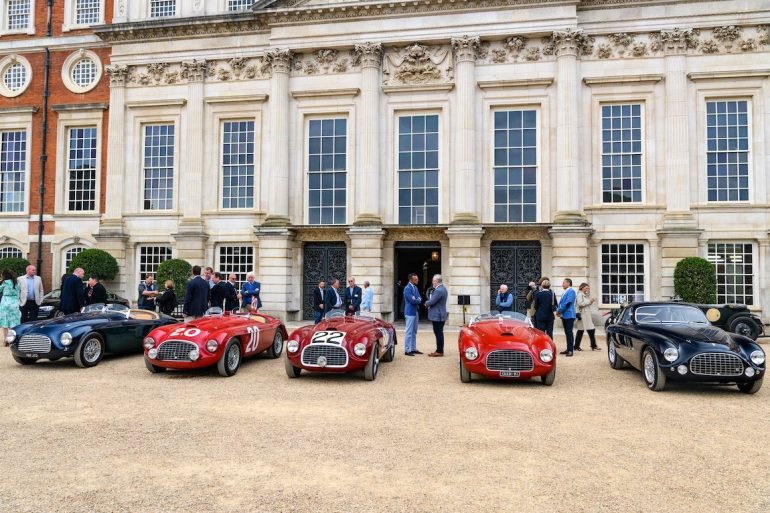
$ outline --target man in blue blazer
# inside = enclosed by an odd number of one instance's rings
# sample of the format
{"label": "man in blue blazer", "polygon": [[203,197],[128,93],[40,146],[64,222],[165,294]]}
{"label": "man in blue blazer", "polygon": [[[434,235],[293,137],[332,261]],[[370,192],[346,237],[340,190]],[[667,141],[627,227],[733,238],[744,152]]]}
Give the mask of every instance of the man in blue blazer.
{"label": "man in blue blazer", "polygon": [[201,267],[197,265],[192,268],[193,278],[188,282],[184,298],[183,313],[186,318],[186,323],[190,320],[199,318],[203,316],[208,308],[210,292],[210,287],[206,280],[201,277]]}
{"label": "man in blue blazer", "polygon": [[444,357],[444,336],[443,329],[448,316],[446,305],[448,297],[448,293],[444,285],[441,275],[438,274],[433,277],[432,283],[434,291],[424,305],[428,308],[428,319],[432,322],[434,334],[436,339],[436,350],[428,355],[430,357]]}
{"label": "man in blue blazer", "polygon": [[63,280],[60,296],[60,311],[66,315],[79,312],[85,304],[85,296],[83,280],[85,272],[83,268],[77,268],[72,273]]}
{"label": "man in blue blazer", "polygon": [[559,353],[568,356],[573,356],[574,344],[574,339],[573,328],[576,317],[575,303],[576,301],[576,293],[572,287],[572,280],[569,278],[565,278],[562,286],[565,291],[561,298],[559,305],[556,311],[556,316],[561,318],[567,342],[567,349]]}
{"label": "man in blue blazer", "polygon": [[412,356],[423,353],[417,350],[416,345],[416,337],[418,326],[419,308],[422,301],[417,285],[419,281],[418,276],[413,273],[409,275],[409,281],[407,285],[404,289],[403,298],[404,296],[404,312],[406,321],[405,338],[404,344],[405,350],[405,355]]}
{"label": "man in blue blazer", "polygon": [[362,301],[362,289],[355,284],[355,278],[352,277],[348,279],[348,286],[344,292],[344,304],[347,315],[353,315],[360,310],[360,306]]}
{"label": "man in blue blazer", "polygon": [[338,291],[340,283],[338,279],[334,279],[332,282],[331,287],[325,291],[324,300],[324,315],[330,311],[336,309],[342,308],[343,304],[342,298],[340,296]]}

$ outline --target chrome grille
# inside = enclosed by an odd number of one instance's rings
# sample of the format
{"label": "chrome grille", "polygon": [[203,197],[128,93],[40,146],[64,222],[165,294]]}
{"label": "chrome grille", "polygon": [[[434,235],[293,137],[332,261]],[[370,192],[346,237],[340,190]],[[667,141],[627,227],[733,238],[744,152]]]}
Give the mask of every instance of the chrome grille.
{"label": "chrome grille", "polygon": [[309,367],[319,367],[318,362],[318,358],[322,356],[326,358],[327,362],[326,368],[341,368],[346,366],[348,362],[348,355],[346,349],[337,345],[329,344],[323,344],[315,343],[305,347],[302,353],[302,364]]}
{"label": "chrome grille", "polygon": [[709,376],[738,376],[742,375],[744,370],[742,361],[738,356],[728,353],[721,353],[713,352],[711,353],[704,353],[698,354],[691,359],[690,364],[690,369],[693,374]]}
{"label": "chrome grille", "polygon": [[528,352],[515,350],[498,350],[488,354],[486,361],[486,368],[491,371],[531,371],[534,367],[534,363],[532,357]]}
{"label": "chrome grille", "polygon": [[169,340],[161,344],[158,348],[157,360],[170,361],[190,361],[189,354],[193,349],[197,349],[196,345],[189,342],[173,340]]}
{"label": "chrome grille", "polygon": [[38,334],[30,334],[22,336],[18,344],[18,350],[22,352],[39,353],[47,353],[51,351],[51,346],[52,342],[50,338],[46,336]]}

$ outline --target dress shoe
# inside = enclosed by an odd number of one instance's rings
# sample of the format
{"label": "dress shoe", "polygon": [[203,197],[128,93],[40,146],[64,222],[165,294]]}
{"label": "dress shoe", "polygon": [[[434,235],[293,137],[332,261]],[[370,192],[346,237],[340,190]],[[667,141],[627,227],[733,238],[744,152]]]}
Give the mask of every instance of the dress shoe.
{"label": "dress shoe", "polygon": [[574,350],[577,351],[583,351],[582,348],[578,347],[575,347]]}
{"label": "dress shoe", "polygon": [[414,350],[413,353],[418,355],[422,355],[425,353],[422,353],[422,352],[418,350]]}
{"label": "dress shoe", "polygon": [[445,355],[441,352],[433,352],[428,355],[430,357],[442,357]]}
{"label": "dress shoe", "polygon": [[407,352],[406,351],[405,356],[414,356],[414,352]]}
{"label": "dress shoe", "polygon": [[568,352],[564,355],[567,357],[571,357],[573,356],[573,352]]}
{"label": "dress shoe", "polygon": [[568,356],[572,356],[574,354],[571,352],[566,350],[559,353],[559,354]]}
{"label": "dress shoe", "polygon": [[598,350],[602,349],[598,346],[593,346],[591,347],[592,351]]}

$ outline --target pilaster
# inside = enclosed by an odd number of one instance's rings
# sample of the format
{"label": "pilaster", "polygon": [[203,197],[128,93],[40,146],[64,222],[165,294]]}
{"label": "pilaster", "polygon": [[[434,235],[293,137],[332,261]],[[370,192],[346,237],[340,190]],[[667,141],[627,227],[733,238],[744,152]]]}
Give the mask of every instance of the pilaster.
{"label": "pilaster", "polygon": [[128,276],[126,272],[127,267],[127,252],[128,236],[123,233],[122,223],[118,225],[106,225],[100,224],[99,232],[93,235],[97,243],[98,249],[104,250],[116,259],[120,271],[114,281],[108,283],[109,288],[119,294],[121,293],[126,294],[129,292]]}
{"label": "pilaster", "polygon": [[110,81],[110,112],[108,124],[108,145],[106,179],[106,199],[105,212],[102,219],[101,224],[106,234],[115,234],[122,235],[123,227],[122,223],[125,167],[126,158],[125,149],[125,88],[128,75],[128,67],[124,65],[105,65],[105,71]]}
{"label": "pilaster", "polygon": [[299,295],[302,285],[300,269],[295,269],[295,232],[285,227],[267,227],[263,226],[257,228],[259,262],[261,290],[260,296],[263,304],[263,310],[267,313],[289,320],[289,316],[299,311]]}
{"label": "pilaster", "polygon": [[386,298],[383,277],[383,245],[385,232],[381,228],[360,226],[351,228],[346,233],[350,239],[350,275],[357,278],[356,284],[363,288],[363,281],[368,280],[374,292],[372,311],[378,313],[383,311]]}
{"label": "pilaster", "polygon": [[[551,240],[550,275],[546,274],[554,285],[559,285],[564,278],[572,278],[574,285],[583,282],[589,282],[590,276],[590,237],[593,231],[590,227],[575,225],[557,225],[549,230]],[[543,271],[546,272],[547,267],[544,266]],[[545,251],[543,257],[545,262]]]}
{"label": "pilaster", "polygon": [[204,228],[201,216],[203,193],[203,182],[204,145],[199,142],[203,141],[204,109],[204,80],[206,75],[207,65],[206,60],[195,60],[181,63],[182,74],[188,81],[187,101],[186,106],[185,142],[186,150],[180,161],[184,163],[184,179],[179,178],[180,197],[177,199],[182,216],[180,231],[191,233],[198,232],[202,235]]}
{"label": "pilaster", "polygon": [[674,288],[674,272],[676,265],[682,258],[700,256],[700,237],[703,230],[691,229],[687,230],[675,228],[659,230],[658,233],[660,248],[660,299],[667,299],[675,295]]}
{"label": "pilaster", "polygon": [[444,281],[450,294],[447,304],[449,315],[448,324],[457,326],[462,324],[463,318],[463,307],[457,304],[457,295],[470,295],[470,303],[466,312],[466,322],[471,316],[480,314],[481,301],[484,285],[480,277],[482,265],[482,237],[485,230],[479,226],[452,226],[445,231],[449,241],[448,275]]}
{"label": "pilaster", "polygon": [[265,226],[285,226],[289,224],[289,144],[281,138],[288,137],[289,129],[289,81],[292,58],[292,53],[289,49],[281,48],[269,49],[265,56],[271,66],[271,73],[269,104],[270,111],[269,124],[270,132],[273,139],[269,152],[270,160],[268,183],[269,196],[268,215],[265,221]]}
{"label": "pilaster", "polygon": [[[758,272],[759,283],[759,287],[754,289],[759,291],[756,298],[758,304],[753,305],[762,308],[766,313],[770,304],[770,273],[766,272]],[[758,268],[766,270],[770,268],[770,232],[767,232],[767,238],[758,240],[758,246],[759,256]]]}

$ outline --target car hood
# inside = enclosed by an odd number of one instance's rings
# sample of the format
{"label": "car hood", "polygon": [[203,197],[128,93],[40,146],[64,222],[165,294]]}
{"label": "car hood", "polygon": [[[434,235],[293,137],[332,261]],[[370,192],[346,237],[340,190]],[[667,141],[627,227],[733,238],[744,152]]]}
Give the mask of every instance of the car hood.
{"label": "car hood", "polygon": [[477,334],[481,343],[500,343],[513,342],[522,343],[530,345],[536,341],[539,337],[539,333],[525,323],[513,321],[507,321],[501,322],[493,321],[491,322],[484,322],[473,325],[469,329]]}
{"label": "car hood", "polygon": [[34,328],[52,328],[63,327],[67,325],[114,320],[120,320],[125,319],[125,316],[119,313],[107,313],[100,312],[96,313],[77,313],[68,315],[61,317],[27,323]]}
{"label": "car hood", "polygon": [[688,343],[706,342],[719,344],[734,348],[735,344],[730,334],[719,328],[710,325],[700,324],[682,324],[646,324],[642,326],[642,330],[667,337],[676,339],[681,342]]}

